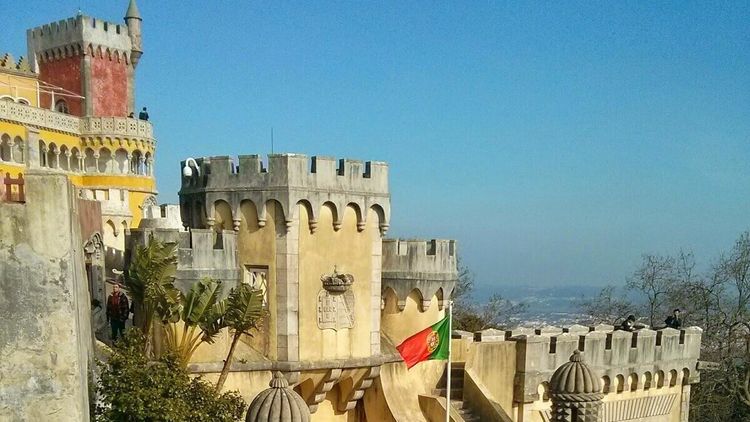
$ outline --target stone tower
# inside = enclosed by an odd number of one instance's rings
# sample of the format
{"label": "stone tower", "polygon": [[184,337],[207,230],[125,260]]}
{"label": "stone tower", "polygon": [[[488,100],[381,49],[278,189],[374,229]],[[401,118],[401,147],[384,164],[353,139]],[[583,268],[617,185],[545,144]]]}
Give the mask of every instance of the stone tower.
{"label": "stone tower", "polygon": [[603,396],[599,379],[583,361],[581,354],[578,350],[574,350],[569,362],[562,365],[555,371],[550,381],[550,389],[552,405],[552,414],[551,421],[558,422],[601,422],[600,413]]}
{"label": "stone tower", "polygon": [[83,15],[34,28],[27,31],[28,56],[32,67],[39,75],[40,82],[60,87],[81,97],[55,98],[54,94],[40,94],[40,107],[54,109],[78,116],[115,117],[125,117],[134,111],[134,75],[136,65],[142,54],[141,29],[141,20],[135,0],[131,0],[125,16],[126,25],[109,22]]}

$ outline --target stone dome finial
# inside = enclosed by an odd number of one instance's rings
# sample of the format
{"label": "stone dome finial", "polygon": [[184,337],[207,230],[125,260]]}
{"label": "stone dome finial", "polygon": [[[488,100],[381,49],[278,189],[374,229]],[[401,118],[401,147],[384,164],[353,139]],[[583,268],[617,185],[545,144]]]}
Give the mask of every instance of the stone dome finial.
{"label": "stone dome finial", "polygon": [[571,356],[570,361],[560,366],[554,373],[550,381],[550,390],[551,394],[599,395],[601,392],[601,388],[599,378],[594,375],[588,366],[584,363],[582,354],[576,349]]}
{"label": "stone dome finial", "polygon": [[255,398],[250,405],[245,420],[247,422],[310,422],[310,412],[307,405],[300,395],[290,388],[288,382],[281,372],[276,371],[269,383],[269,388],[260,392]]}
{"label": "stone dome finial", "polygon": [[550,381],[550,396],[552,403],[551,420],[557,422],[599,422],[603,396],[599,379],[584,362],[580,352],[576,349],[571,356],[570,361],[560,366],[554,373]]}

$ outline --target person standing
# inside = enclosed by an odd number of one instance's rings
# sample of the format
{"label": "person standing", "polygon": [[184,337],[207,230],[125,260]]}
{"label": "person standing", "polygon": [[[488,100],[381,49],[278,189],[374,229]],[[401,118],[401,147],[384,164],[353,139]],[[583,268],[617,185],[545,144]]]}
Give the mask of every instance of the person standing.
{"label": "person standing", "polygon": [[139,114],[139,119],[142,120],[147,121],[149,120],[149,116],[146,107],[143,107],[141,112]]}
{"label": "person standing", "polygon": [[668,317],[665,321],[666,327],[677,329],[681,329],[682,322],[680,318],[680,309],[678,308],[673,310],[673,314]]}
{"label": "person standing", "polygon": [[120,291],[120,284],[116,282],[113,286],[113,291],[107,300],[106,313],[107,320],[110,324],[111,328],[111,337],[113,342],[123,335],[125,323],[129,317],[130,309],[128,298],[124,293]]}

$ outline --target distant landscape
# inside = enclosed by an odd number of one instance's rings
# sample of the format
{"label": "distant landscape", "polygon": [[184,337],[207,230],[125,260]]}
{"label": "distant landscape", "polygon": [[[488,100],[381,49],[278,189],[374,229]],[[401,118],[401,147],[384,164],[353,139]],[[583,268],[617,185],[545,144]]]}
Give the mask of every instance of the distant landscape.
{"label": "distant landscape", "polygon": [[514,302],[521,302],[527,304],[527,309],[518,319],[518,325],[533,327],[539,327],[547,325],[564,326],[580,323],[586,319],[585,315],[580,312],[580,300],[596,296],[602,288],[598,286],[567,285],[542,287],[536,286],[486,286],[476,285],[474,296],[480,303],[485,298],[497,293]]}

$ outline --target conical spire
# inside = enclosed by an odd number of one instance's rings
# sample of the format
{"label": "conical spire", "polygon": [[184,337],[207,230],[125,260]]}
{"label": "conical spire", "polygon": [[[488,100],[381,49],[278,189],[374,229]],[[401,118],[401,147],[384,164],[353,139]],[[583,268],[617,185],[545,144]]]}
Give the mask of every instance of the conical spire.
{"label": "conical spire", "polygon": [[126,20],[130,18],[141,19],[142,19],[135,0],[130,0],[128,8],[125,17]]}

